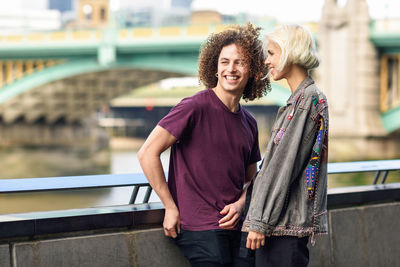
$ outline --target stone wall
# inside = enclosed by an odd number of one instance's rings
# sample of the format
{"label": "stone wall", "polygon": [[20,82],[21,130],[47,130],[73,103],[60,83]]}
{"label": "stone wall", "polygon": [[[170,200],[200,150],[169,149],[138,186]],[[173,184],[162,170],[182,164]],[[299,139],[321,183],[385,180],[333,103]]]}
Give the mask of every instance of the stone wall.
{"label": "stone wall", "polygon": [[315,247],[310,247],[310,262],[309,267],[360,266],[400,266],[400,257],[398,257],[400,250],[400,227],[396,218],[397,218],[400,211],[400,203],[395,203],[371,205],[351,208],[335,209],[329,211],[329,228],[330,234],[327,236],[321,236],[317,238]]}

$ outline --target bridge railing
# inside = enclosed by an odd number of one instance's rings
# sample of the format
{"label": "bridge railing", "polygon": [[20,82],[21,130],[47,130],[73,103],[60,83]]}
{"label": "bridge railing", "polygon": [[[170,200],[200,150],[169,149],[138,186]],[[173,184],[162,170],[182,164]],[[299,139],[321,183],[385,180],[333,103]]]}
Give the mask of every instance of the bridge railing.
{"label": "bridge railing", "polygon": [[[0,194],[11,194],[15,193],[98,188],[110,187],[135,186],[130,201],[130,205],[125,205],[63,210],[7,214],[0,215],[0,238],[11,238],[27,236],[35,236],[43,234],[61,233],[77,231],[92,231],[98,229],[130,228],[145,224],[150,225],[159,224],[163,221],[164,210],[163,205],[159,202],[148,203],[151,192],[151,188],[143,174],[118,174],[114,175],[102,175],[19,179],[6,179],[0,180]],[[385,178],[378,184],[370,185],[328,189],[328,209],[361,205],[369,203],[381,203],[400,200],[400,183],[393,183],[385,184]],[[349,162],[341,163],[329,163],[328,168],[330,174],[338,173],[342,174],[356,172],[373,172],[382,173],[400,170],[400,160],[385,160],[383,161]],[[142,203],[136,204],[137,191],[141,187],[147,187],[146,194]],[[378,181],[374,179],[374,184]]]}
{"label": "bridge railing", "polygon": [[372,185],[379,183],[379,179],[381,179],[380,183],[385,184],[389,172],[393,171],[400,170],[400,159],[393,160],[368,161],[348,162],[328,163],[328,174],[339,174],[350,173],[371,172],[375,172],[375,175],[372,181]]}
{"label": "bridge railing", "polygon": [[[224,24],[213,24],[211,25],[192,25],[156,27],[131,28],[117,29],[106,29],[102,30],[98,29],[76,30],[65,30],[45,32],[32,32],[24,34],[6,35],[0,36],[0,44],[4,45],[27,44],[55,43],[74,42],[98,42],[104,39],[115,38],[115,37],[119,40],[130,39],[134,38],[137,39],[162,38],[201,37],[203,38],[213,32],[220,32],[228,25]],[[113,34],[109,35],[111,31]]]}
{"label": "bridge railing", "polygon": [[[146,178],[143,173],[135,173],[131,174],[94,175],[82,176],[53,177],[43,178],[4,179],[0,179],[0,194],[36,192],[64,190],[91,189],[113,187],[118,187],[133,186],[134,188],[130,198],[129,204],[135,204],[137,199],[138,193],[140,188],[144,187],[146,190],[142,203],[148,203],[152,190]],[[328,174],[339,174],[365,172],[376,172],[371,185],[376,185],[380,179],[380,184],[385,184],[388,175],[390,171],[395,171],[400,170],[400,158],[393,160],[367,161],[350,162],[328,163]]]}
{"label": "bridge railing", "polygon": [[[34,178],[12,179],[0,179],[0,194],[36,192],[63,190],[90,189],[100,188],[133,186],[134,188],[130,199],[129,204],[135,204],[140,187],[146,187],[146,192],[142,203],[148,203],[152,190],[143,173],[135,173],[133,174],[92,175],[84,176],[50,177],[46,178]],[[371,185],[377,184],[381,178],[380,184],[384,184],[390,171],[400,170],[400,159],[394,160],[367,161],[351,162],[328,163],[328,174],[338,174],[364,172],[376,172]]]}
{"label": "bridge railing", "polygon": [[133,204],[137,203],[137,198],[140,188],[144,187],[146,190],[142,203],[148,203],[152,190],[144,174],[138,173],[131,174],[123,174],[101,175],[75,176],[59,177],[37,178],[9,179],[0,179],[0,194],[22,193],[67,190],[88,189],[93,189],[115,187],[133,186],[134,188],[129,201],[129,204]]}

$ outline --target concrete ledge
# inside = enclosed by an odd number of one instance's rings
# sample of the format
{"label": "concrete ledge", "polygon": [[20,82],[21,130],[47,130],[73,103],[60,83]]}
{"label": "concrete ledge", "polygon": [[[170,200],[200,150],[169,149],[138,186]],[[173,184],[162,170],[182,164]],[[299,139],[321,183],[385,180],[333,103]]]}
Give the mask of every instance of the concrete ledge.
{"label": "concrete ledge", "polygon": [[173,242],[171,238],[165,237],[164,232],[161,228],[153,230],[138,231],[132,234],[135,236],[136,252],[137,266],[147,266],[154,267],[158,266],[173,267],[189,267],[190,265],[178,248]]}
{"label": "concrete ledge", "polygon": [[160,225],[164,216],[164,209],[161,203],[150,203],[148,204],[141,204],[118,206],[95,208],[80,209],[40,212],[0,215],[0,240],[3,239],[29,236],[34,237],[38,235],[62,233],[78,231],[88,231],[121,228],[132,228],[141,225],[157,224]]}
{"label": "concrete ledge", "polygon": [[[62,233],[68,232],[101,230],[117,228],[124,228],[131,229],[140,225],[144,225],[155,224],[160,225],[163,220],[164,212],[164,208],[160,201],[159,203],[153,203],[104,207],[54,211],[11,214],[0,215],[0,239],[23,237],[34,237],[38,235]],[[400,201],[400,183],[386,184],[328,189],[328,210],[347,207],[353,207],[357,205],[364,205],[380,203],[390,203]]]}
{"label": "concrete ledge", "polygon": [[[162,229],[151,226],[161,225],[163,212],[161,208],[148,210],[143,206],[122,206],[101,210],[85,210],[85,215],[80,215],[75,211],[62,211],[64,216],[55,218],[47,213],[43,213],[41,218],[37,218],[37,214],[21,214],[19,218],[9,215],[1,217],[0,230],[0,242],[0,267],[23,266],[57,267],[70,266],[106,267],[113,266],[185,267],[189,265],[171,239],[165,237]],[[398,219],[400,212],[400,203],[396,198],[390,202],[380,203],[367,202],[360,206],[328,208],[329,230],[329,235],[316,237],[316,244],[313,248],[310,244],[310,267],[361,266],[400,266],[400,225]],[[19,237],[9,238],[8,233],[17,226]],[[123,219],[128,215],[127,223]],[[30,227],[35,228],[33,233]],[[45,232],[46,221],[48,224]],[[20,235],[26,232],[26,236]],[[363,191],[362,195],[368,194]],[[72,230],[62,232],[66,229]],[[129,227],[124,224],[128,223]]]}
{"label": "concrete ledge", "polygon": [[332,262],[333,266],[400,266],[400,234],[400,227],[398,219],[398,214],[400,214],[400,203],[393,203],[391,204],[384,204],[354,208],[345,209],[332,211],[330,221],[332,234],[331,239]]}
{"label": "concrete ledge", "polygon": [[[43,267],[84,266],[107,267],[111,266],[180,267],[188,267],[188,263],[171,239],[165,237],[161,228],[134,230],[102,234],[91,234],[64,238],[54,235],[49,235],[45,240],[37,236],[34,241],[22,242],[14,241],[10,243],[14,257],[11,261],[18,267],[39,266]],[[361,266],[400,266],[400,226],[397,219],[400,212],[400,202],[380,204],[329,210],[329,223],[330,231],[329,235],[316,237],[316,244],[313,248],[310,244],[310,267]],[[8,244],[0,245],[1,267],[10,267],[11,262]]]}
{"label": "concrete ledge", "polygon": [[3,244],[5,245],[0,245],[0,267],[9,267],[11,266],[10,257],[10,252],[9,245],[7,244]]}
{"label": "concrete ledge", "polygon": [[378,203],[400,201],[400,183],[391,183],[387,184],[368,185],[339,188],[328,189],[328,210],[334,208],[355,206],[356,205],[364,205],[370,203]]}
{"label": "concrete ledge", "polygon": [[324,235],[322,236],[316,236],[315,238],[315,242],[316,240],[315,246],[311,246],[310,241],[308,245],[308,246],[310,254],[310,261],[308,267],[325,267],[332,266],[330,262],[331,257],[330,240],[330,235]]}
{"label": "concrete ledge", "polygon": [[37,242],[29,242],[17,243],[13,245],[16,266],[22,267],[39,266],[116,266],[132,266],[132,262],[130,250],[132,250],[128,236],[124,234],[107,234],[103,235],[89,236],[69,238],[49,240],[45,240]]}
{"label": "concrete ledge", "polygon": [[104,234],[75,237],[63,238],[33,242],[26,242],[16,243],[12,245],[15,256],[15,260],[16,266],[21,267],[42,266],[40,267],[69,266],[91,267],[94,266],[116,266],[120,267],[127,266],[163,266],[170,267],[189,266],[187,262],[181,254],[177,247],[169,239],[165,237],[161,229],[153,229],[149,230],[133,231],[110,234]]}
{"label": "concrete ledge", "polygon": [[313,247],[309,246],[310,250],[310,262],[309,267],[342,266],[400,266],[400,259],[398,256],[400,253],[400,227],[398,219],[398,214],[400,214],[400,202],[381,204],[351,208],[337,209],[329,211],[329,224],[330,232],[328,236],[321,236],[316,238],[316,245]]}

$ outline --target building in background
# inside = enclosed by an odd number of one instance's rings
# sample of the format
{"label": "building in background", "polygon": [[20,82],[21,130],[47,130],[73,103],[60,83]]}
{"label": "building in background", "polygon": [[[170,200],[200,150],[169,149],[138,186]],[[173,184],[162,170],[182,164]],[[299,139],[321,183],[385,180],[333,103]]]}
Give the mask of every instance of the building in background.
{"label": "building in background", "polygon": [[65,16],[63,18],[63,27],[69,29],[79,29],[102,28],[106,28],[109,22],[110,6],[110,0],[68,0],[71,1],[72,11],[65,12]]}
{"label": "building in background", "polygon": [[191,5],[191,3],[194,1],[192,0],[171,0],[171,7],[179,7],[183,8],[190,9]]}
{"label": "building in background", "polygon": [[77,0],[48,0],[47,4],[47,8],[51,10],[58,10],[61,14],[61,21],[62,27],[76,20],[77,19],[76,8],[76,4]]}
{"label": "building in background", "polygon": [[0,0],[0,35],[13,35],[23,33],[41,31],[46,31],[57,30],[61,28],[61,14],[59,10],[49,10],[48,7],[47,0],[14,0],[12,1]]}
{"label": "building in background", "polygon": [[190,23],[193,24],[219,24],[223,22],[223,16],[218,11],[212,10],[196,10],[191,13]]}
{"label": "building in background", "polygon": [[38,31],[47,31],[56,30],[60,29],[61,25],[61,13],[57,10],[27,10],[18,9],[14,10],[0,10],[0,35],[17,34]]}
{"label": "building in background", "polygon": [[63,13],[74,10],[73,9],[73,0],[48,0],[48,8],[54,10],[58,10],[62,13]]}
{"label": "building in background", "polygon": [[109,0],[78,0],[77,15],[78,13],[77,23],[82,26],[92,28],[105,27],[108,25],[109,15]]}
{"label": "building in background", "polygon": [[136,0],[138,1],[120,0],[120,9],[114,13],[120,27],[153,27],[177,25],[183,25],[188,24],[190,17],[190,7],[192,0]]}

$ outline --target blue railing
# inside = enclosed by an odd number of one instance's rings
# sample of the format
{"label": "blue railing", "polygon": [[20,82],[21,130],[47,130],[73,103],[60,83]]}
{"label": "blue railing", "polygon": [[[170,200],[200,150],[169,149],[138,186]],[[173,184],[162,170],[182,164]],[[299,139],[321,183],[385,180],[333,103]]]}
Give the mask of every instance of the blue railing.
{"label": "blue railing", "polygon": [[328,163],[328,174],[340,174],[347,173],[370,172],[375,172],[375,175],[372,184],[377,184],[382,173],[381,184],[385,184],[388,175],[390,171],[400,170],[400,159],[396,159],[394,160],[367,161],[352,162]]}
{"label": "blue railing", "polygon": [[[134,188],[129,203],[132,204],[136,203],[138,192],[141,187],[147,187],[146,192],[142,203],[148,203],[152,190],[148,182],[143,173],[136,173],[132,174],[93,175],[85,176],[73,176],[61,177],[39,178],[9,179],[0,179],[0,194],[48,191],[63,190],[86,189],[133,186]],[[392,171],[400,170],[400,159],[394,160],[367,161],[351,162],[328,163],[328,174],[338,174],[364,172],[376,172],[375,176],[372,182],[373,185],[377,183],[382,173],[381,185],[385,183],[389,172]]]}
{"label": "blue railing", "polygon": [[58,177],[40,178],[7,179],[0,179],[0,194],[15,193],[40,192],[43,191],[71,190],[82,189],[90,189],[114,187],[118,187],[133,186],[134,188],[128,204],[132,204],[136,203],[139,190],[142,187],[146,187],[146,191],[142,203],[148,203],[152,190],[144,174],[140,173],[134,173],[132,174],[123,174],[101,175],[77,176]]}

